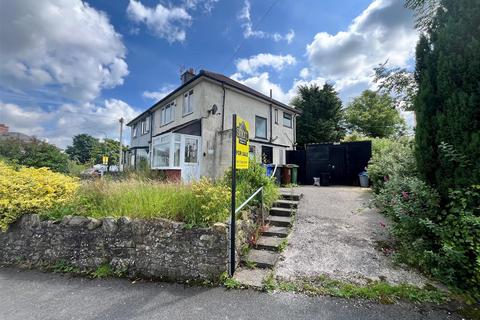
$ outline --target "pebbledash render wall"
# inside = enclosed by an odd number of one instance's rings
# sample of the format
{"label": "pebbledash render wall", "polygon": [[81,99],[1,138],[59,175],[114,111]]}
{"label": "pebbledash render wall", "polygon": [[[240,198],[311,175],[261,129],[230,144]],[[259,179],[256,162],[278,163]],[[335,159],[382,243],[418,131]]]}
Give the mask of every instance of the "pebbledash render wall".
{"label": "pebbledash render wall", "polygon": [[[222,273],[227,270],[228,256],[228,227],[220,222],[209,228],[188,228],[185,224],[162,219],[145,220],[124,218],[105,218],[100,220],[76,216],[72,217],[68,216],[61,221],[41,220],[37,214],[23,215],[20,220],[11,225],[8,231],[0,234],[0,264],[6,265],[15,264],[24,264],[36,266],[50,266],[61,261],[85,270],[94,270],[102,264],[109,263],[114,270],[121,271],[127,276],[163,279],[175,281],[193,280],[197,279],[217,281]],[[240,227],[241,238],[246,239],[245,233]],[[244,241],[239,240],[239,249]]]}

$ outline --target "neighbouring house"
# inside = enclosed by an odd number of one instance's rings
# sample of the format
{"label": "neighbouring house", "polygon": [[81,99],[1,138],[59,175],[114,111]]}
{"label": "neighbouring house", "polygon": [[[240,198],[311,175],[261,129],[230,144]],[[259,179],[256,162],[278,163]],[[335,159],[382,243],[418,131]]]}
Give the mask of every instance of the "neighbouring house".
{"label": "neighbouring house", "polygon": [[8,126],[6,124],[0,123],[0,140],[13,139],[14,139],[26,142],[30,142],[34,140],[34,138],[25,134],[18,132],[14,132],[10,131]]}
{"label": "neighbouring house", "polygon": [[300,111],[220,74],[204,70],[197,74],[191,69],[181,75],[182,82],[180,86],[127,124],[131,129],[131,140],[130,147],[125,157],[125,165],[136,168],[149,167],[153,170],[162,170],[170,178],[180,178],[185,181],[197,179],[201,176],[215,178],[221,176],[231,164],[232,115],[236,114],[250,123],[250,155],[261,159],[265,163],[285,164],[285,151],[295,149],[295,123]]}

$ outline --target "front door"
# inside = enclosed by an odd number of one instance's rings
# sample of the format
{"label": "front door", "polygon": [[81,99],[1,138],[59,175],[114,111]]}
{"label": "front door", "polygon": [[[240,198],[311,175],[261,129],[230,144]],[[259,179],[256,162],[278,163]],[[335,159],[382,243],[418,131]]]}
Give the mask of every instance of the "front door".
{"label": "front door", "polygon": [[268,146],[262,146],[261,149],[262,163],[266,164],[270,164],[273,163],[273,148]]}
{"label": "front door", "polygon": [[329,158],[330,162],[331,184],[342,185],[347,184],[346,179],[346,149],[344,145],[331,145],[330,148],[330,156]]}
{"label": "front door", "polygon": [[196,180],[200,179],[200,167],[201,141],[201,137],[188,135],[181,135],[181,148],[180,152],[181,174],[182,180],[187,183]]}

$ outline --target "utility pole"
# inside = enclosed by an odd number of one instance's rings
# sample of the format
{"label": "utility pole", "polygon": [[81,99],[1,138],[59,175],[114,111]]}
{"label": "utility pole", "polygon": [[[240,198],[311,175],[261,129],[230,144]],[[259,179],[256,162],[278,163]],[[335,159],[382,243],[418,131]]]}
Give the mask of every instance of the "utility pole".
{"label": "utility pole", "polygon": [[124,119],[122,116],[119,120],[120,126],[120,134],[119,139],[120,137],[119,144],[120,145],[119,152],[119,164],[118,168],[119,172],[122,172],[123,170],[123,150],[122,143],[123,125]]}

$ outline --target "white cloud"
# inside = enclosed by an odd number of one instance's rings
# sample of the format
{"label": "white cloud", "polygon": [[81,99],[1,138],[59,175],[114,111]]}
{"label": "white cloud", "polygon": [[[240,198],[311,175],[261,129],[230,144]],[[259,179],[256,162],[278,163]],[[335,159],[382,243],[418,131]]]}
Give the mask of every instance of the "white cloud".
{"label": "white cloud", "polygon": [[350,86],[354,86],[356,82],[365,82],[365,78],[371,78],[373,73],[372,69],[379,64],[384,62],[388,59],[391,65],[405,67],[413,57],[415,47],[418,36],[414,28],[414,19],[411,11],[404,7],[404,0],[374,0],[359,16],[354,19],[347,30],[332,34],[321,32],[316,34],[313,41],[307,45],[307,55],[313,70],[318,74],[335,81],[348,82]]}
{"label": "white cloud", "polygon": [[242,22],[243,32],[244,38],[252,38],[269,39],[273,39],[276,43],[283,40],[290,44],[293,40],[295,36],[295,31],[291,30],[287,33],[283,35],[279,33],[271,33],[259,30],[255,30],[251,18],[251,6],[249,0],[245,0],[244,5],[238,15],[238,19]]}
{"label": "white cloud", "polygon": [[[144,23],[151,32],[159,38],[163,38],[170,42],[183,42],[186,38],[186,28],[190,25],[192,18],[185,8],[181,7],[166,7],[159,3],[153,8],[144,6],[140,1],[130,0],[127,10],[127,14],[129,19],[136,23]],[[190,5],[198,4],[198,1],[190,1]]]}
{"label": "white cloud", "polygon": [[120,36],[114,29],[105,14],[94,9],[85,2],[78,0],[23,0],[13,1],[1,0],[0,20],[3,27],[0,28],[0,74],[0,86],[10,89],[24,90],[31,94],[35,90],[47,87],[67,98],[83,101],[88,101],[97,97],[103,88],[110,88],[123,84],[124,78],[129,72],[125,58],[126,51]]}
{"label": "white cloud", "polygon": [[236,64],[237,72],[248,74],[256,74],[260,68],[265,67],[270,67],[278,71],[280,71],[287,66],[296,64],[296,59],[291,55],[275,55],[268,53],[262,53],[249,57],[251,58],[245,59],[245,58],[236,60]]}
{"label": "white cloud", "polygon": [[321,78],[312,79],[308,81],[301,79],[295,79],[292,84],[292,85],[288,91],[284,91],[280,85],[270,81],[270,77],[268,72],[264,72],[260,74],[250,77],[244,78],[241,74],[237,73],[231,76],[231,78],[260,92],[268,96],[269,96],[271,88],[272,92],[272,97],[277,100],[286,104],[289,104],[294,96],[297,94],[297,90],[298,86],[303,85],[309,85],[316,84],[322,87],[325,82],[325,80]]}
{"label": "white cloud", "polygon": [[173,91],[172,90],[175,88],[175,85],[174,85],[169,84],[164,86],[157,91],[144,91],[143,94],[144,97],[147,98],[157,101],[161,100],[163,98]]}
{"label": "white cloud", "polygon": [[195,10],[199,8],[203,9],[203,11],[209,13],[212,11],[216,4],[219,0],[186,0],[184,1],[186,8],[190,9]]}
{"label": "white cloud", "polygon": [[[37,107],[25,107],[10,103],[4,103],[0,102],[0,119],[9,126],[11,131],[15,131],[38,137],[63,148],[70,144],[74,135],[82,133],[87,133],[99,138],[109,138],[118,139],[118,135],[119,125],[118,121],[122,116],[128,121],[134,118],[139,112],[121,100],[113,99],[109,99],[104,101],[102,105],[90,103],[84,103],[76,105],[72,104],[66,104],[62,105],[57,108],[48,110]],[[125,135],[124,143],[128,143],[128,134]]]}

